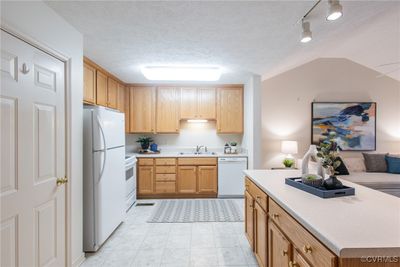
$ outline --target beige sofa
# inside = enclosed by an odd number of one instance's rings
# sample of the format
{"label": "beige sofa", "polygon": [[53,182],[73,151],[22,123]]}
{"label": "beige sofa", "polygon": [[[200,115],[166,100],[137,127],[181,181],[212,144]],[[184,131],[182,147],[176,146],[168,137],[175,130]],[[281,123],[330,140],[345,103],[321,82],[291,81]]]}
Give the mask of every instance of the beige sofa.
{"label": "beige sofa", "polygon": [[365,164],[364,163],[364,159],[360,158],[342,158],[345,164],[349,171],[350,175],[344,175],[338,176],[339,178],[353,182],[364,186],[384,192],[395,196],[400,197],[400,174],[383,173],[373,172],[366,172]]}

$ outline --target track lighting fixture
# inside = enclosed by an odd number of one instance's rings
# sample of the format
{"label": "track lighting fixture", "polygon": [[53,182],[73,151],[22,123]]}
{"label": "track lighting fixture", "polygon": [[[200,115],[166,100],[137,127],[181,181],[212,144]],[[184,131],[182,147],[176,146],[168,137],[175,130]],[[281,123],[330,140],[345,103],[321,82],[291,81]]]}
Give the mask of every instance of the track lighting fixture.
{"label": "track lighting fixture", "polygon": [[328,0],[329,6],[329,7],[327,15],[326,20],[331,21],[333,21],[339,19],[343,14],[342,10],[343,10],[342,6],[339,2],[339,0]]}
{"label": "track lighting fixture", "polygon": [[302,30],[301,41],[303,43],[307,43],[312,40],[312,33],[310,29],[310,23],[305,21],[302,21],[302,26],[303,32]]}

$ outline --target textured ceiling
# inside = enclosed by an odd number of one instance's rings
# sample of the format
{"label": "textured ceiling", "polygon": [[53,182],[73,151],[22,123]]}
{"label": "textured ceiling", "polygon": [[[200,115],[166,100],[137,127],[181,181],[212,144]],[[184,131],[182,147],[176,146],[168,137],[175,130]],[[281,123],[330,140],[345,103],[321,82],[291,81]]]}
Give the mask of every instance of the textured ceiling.
{"label": "textured ceiling", "polygon": [[[267,77],[309,61],[317,57],[333,56],[340,57],[350,57],[354,54],[350,49],[355,49],[358,53],[355,61],[373,68],[378,65],[400,60],[400,26],[387,23],[391,28],[384,31],[383,43],[391,43],[383,46],[387,49],[371,59],[365,59],[374,51],[368,50],[361,54],[357,46],[362,48],[365,44],[353,44],[346,49],[346,44],[351,43],[357,33],[362,33],[390,13],[393,22],[400,22],[400,4],[395,2],[372,1],[356,2],[343,2],[345,17],[335,22],[326,22],[324,18],[328,3],[324,0],[309,17],[314,39],[311,43],[304,45],[299,42],[300,26],[295,22],[316,2],[312,1],[260,1],[256,2],[244,1],[237,2],[183,1],[177,2],[163,1],[159,2],[105,1],[48,1],[47,4],[63,17],[84,35],[84,54],[126,82],[148,82],[140,72],[140,67],[144,65],[182,64],[213,65],[221,66],[225,71],[220,82],[246,82],[250,74],[258,74]],[[379,49],[374,41],[373,49]],[[359,38],[368,39],[368,35]],[[382,34],[378,27],[377,34]]]}

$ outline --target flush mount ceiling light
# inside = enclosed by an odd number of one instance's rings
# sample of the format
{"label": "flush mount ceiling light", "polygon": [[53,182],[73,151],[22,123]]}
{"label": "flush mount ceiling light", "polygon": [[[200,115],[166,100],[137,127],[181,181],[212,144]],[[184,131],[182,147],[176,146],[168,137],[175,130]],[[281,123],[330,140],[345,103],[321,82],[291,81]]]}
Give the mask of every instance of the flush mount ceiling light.
{"label": "flush mount ceiling light", "polygon": [[338,0],[329,0],[328,3],[329,3],[329,7],[326,19],[329,21],[333,21],[339,19],[343,14],[342,10],[343,10],[342,6],[339,2]]}
{"label": "flush mount ceiling light", "polygon": [[208,67],[186,66],[146,66],[141,69],[143,75],[149,80],[179,81],[216,81],[220,79],[221,73],[221,69],[218,67]]}
{"label": "flush mount ceiling light", "polygon": [[307,43],[312,40],[312,33],[310,29],[310,23],[308,22],[302,21],[302,26],[303,32],[302,30],[301,40],[299,40],[303,43]]}
{"label": "flush mount ceiling light", "polygon": [[208,120],[202,119],[188,119],[187,122],[192,123],[204,123],[208,122]]}

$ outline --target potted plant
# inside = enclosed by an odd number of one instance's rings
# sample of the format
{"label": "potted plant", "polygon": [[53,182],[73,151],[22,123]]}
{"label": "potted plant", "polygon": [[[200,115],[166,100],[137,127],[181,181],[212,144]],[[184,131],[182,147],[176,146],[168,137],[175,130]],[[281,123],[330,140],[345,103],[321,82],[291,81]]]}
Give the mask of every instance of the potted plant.
{"label": "potted plant", "polygon": [[334,132],[330,132],[328,137],[323,141],[320,144],[317,148],[318,152],[317,155],[321,160],[322,167],[325,168],[326,172],[329,176],[324,182],[324,187],[327,189],[338,189],[343,187],[343,185],[337,178],[335,174],[337,173],[336,170],[340,165],[342,163],[338,159],[339,149],[335,138],[337,134]]}
{"label": "potted plant", "polygon": [[153,139],[150,137],[142,136],[144,137],[139,137],[137,141],[135,142],[140,143],[142,150],[148,150],[149,147],[151,142],[153,142]]}
{"label": "potted plant", "polygon": [[232,154],[236,154],[237,152],[237,142],[231,142],[230,144],[231,148],[231,152]]}
{"label": "potted plant", "polygon": [[303,174],[301,178],[303,183],[314,187],[319,187],[323,186],[323,179],[320,175],[314,174]]}
{"label": "potted plant", "polygon": [[286,168],[291,168],[293,167],[295,162],[294,159],[288,158],[287,158],[283,160],[283,163]]}

